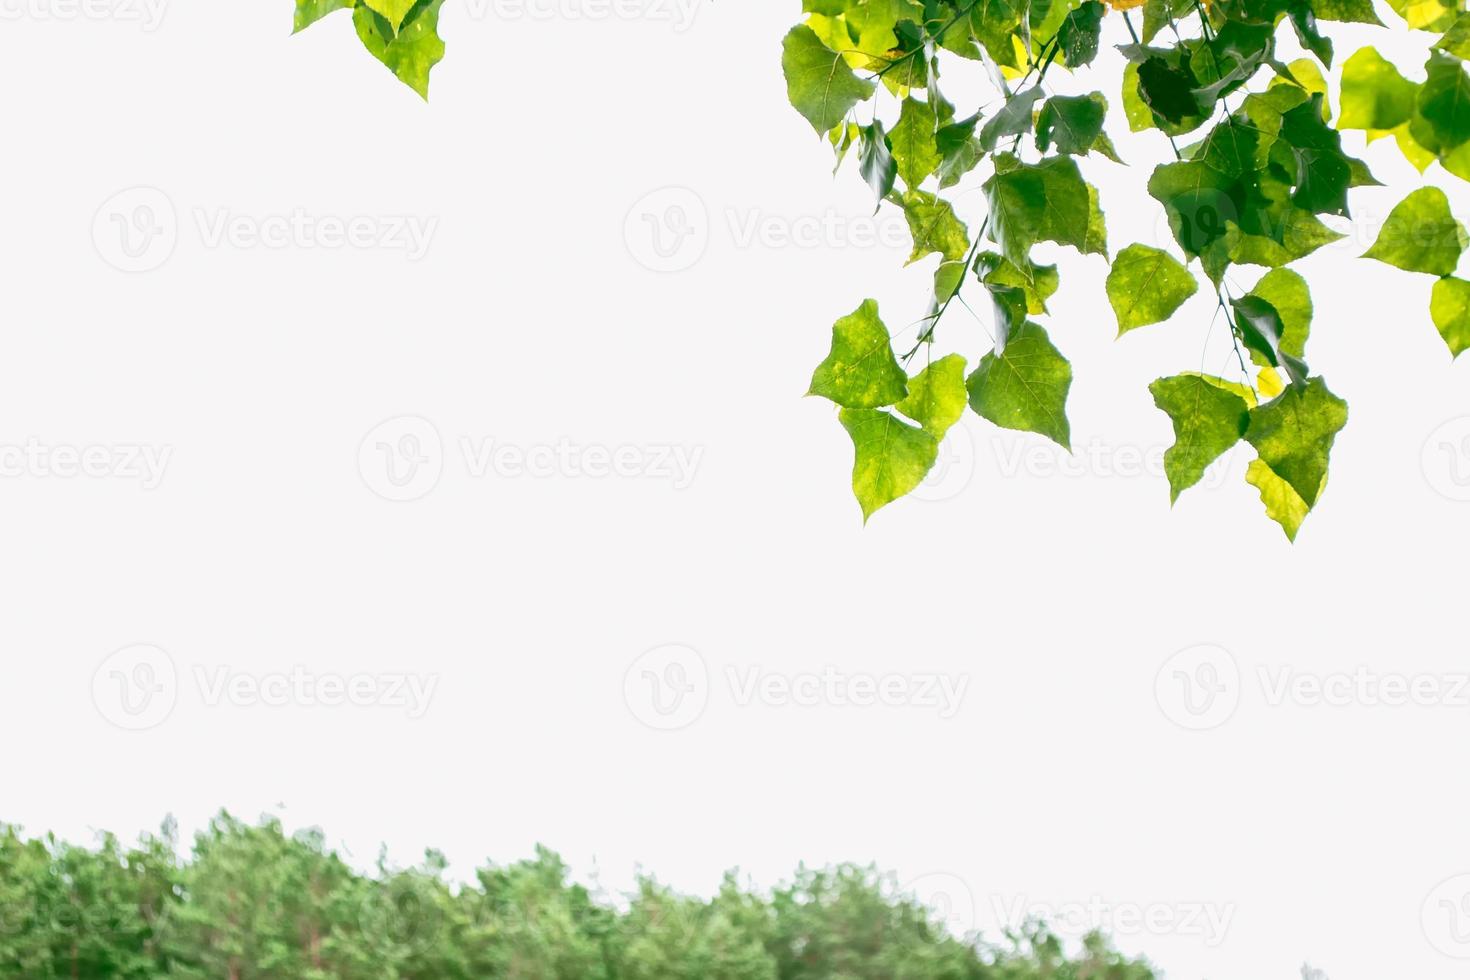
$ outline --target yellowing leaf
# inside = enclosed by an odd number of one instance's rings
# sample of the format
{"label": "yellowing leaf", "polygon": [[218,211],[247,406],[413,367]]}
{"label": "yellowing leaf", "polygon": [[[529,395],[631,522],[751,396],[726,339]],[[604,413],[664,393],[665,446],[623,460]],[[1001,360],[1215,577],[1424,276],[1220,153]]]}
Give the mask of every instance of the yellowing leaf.
{"label": "yellowing leaf", "polygon": [[968,399],[964,373],[966,365],[965,359],[957,354],[950,354],[934,362],[908,381],[909,395],[894,406],[898,412],[916,422],[937,439],[943,439],[948,430],[962,417]]}
{"label": "yellowing leaf", "polygon": [[1268,465],[1258,459],[1251,462],[1246,472],[1246,481],[1257,488],[1268,516],[1282,527],[1289,541],[1294,541],[1310,508],[1287,482],[1273,472]]}
{"label": "yellowing leaf", "polygon": [[930,433],[902,422],[888,412],[863,409],[843,409],[838,417],[853,441],[855,452],[852,485],[866,522],[877,510],[912,491],[921,483],[937,459],[938,442]]}
{"label": "yellowing leaf", "polygon": [[814,372],[808,394],[821,396],[847,408],[876,408],[894,404],[907,396],[907,377],[893,353],[889,332],[880,318],[876,300],[867,300],[853,313],[837,321],[833,327],[830,353]]}

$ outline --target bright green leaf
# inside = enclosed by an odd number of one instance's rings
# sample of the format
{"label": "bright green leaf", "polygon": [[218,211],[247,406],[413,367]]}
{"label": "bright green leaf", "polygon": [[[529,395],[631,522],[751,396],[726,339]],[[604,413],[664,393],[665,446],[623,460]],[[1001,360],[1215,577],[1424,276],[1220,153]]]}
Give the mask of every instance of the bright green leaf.
{"label": "bright green leaf", "polygon": [[1034,322],[1026,322],[1013,332],[1003,352],[986,354],[968,380],[969,403],[976,413],[1003,428],[1040,433],[1070,450],[1070,428],[1065,409],[1072,378],[1071,366],[1050,341],[1045,331]]}
{"label": "bright green leaf", "polygon": [[937,459],[938,441],[930,433],[906,424],[887,412],[867,409],[843,408],[838,418],[853,440],[855,452],[852,487],[863,513],[865,523],[877,510],[912,491],[921,483]]}
{"label": "bright green leaf", "polygon": [[296,0],[293,32],[299,32],[329,14],[338,10],[349,9],[356,5],[357,0]]}
{"label": "bright green leaf", "polygon": [[1018,267],[1025,268],[1031,247],[1041,240],[1073,246],[1084,252],[1095,244],[1096,233],[1091,227],[1092,201],[1075,162],[1069,157],[1050,158],[1037,165],[1021,164],[1012,157],[1004,156],[997,161],[997,171],[984,186],[990,206],[989,232],[1008,259]]}
{"label": "bright green leaf", "polygon": [[1407,271],[1428,273],[1437,276],[1445,276],[1453,273],[1467,244],[1466,231],[1450,213],[1448,200],[1442,189],[1425,187],[1411,193],[1391,211],[1372,247],[1363,256],[1376,259]]}
{"label": "bright green leaf", "polygon": [[1407,122],[1413,113],[1418,86],[1406,79],[1372,47],[1363,47],[1349,58],[1343,66],[1341,89],[1342,111],[1338,126],[1344,129],[1389,130]]}
{"label": "bright green leaf", "polygon": [[1198,290],[1198,283],[1193,275],[1176,259],[1165,251],[1141,244],[1133,244],[1123,249],[1115,258],[1106,281],[1106,291],[1118,322],[1120,336],[1132,329],[1165,321]]}
{"label": "bright green leaf", "polygon": [[858,78],[841,56],[825,46],[810,27],[799,25],[789,32],[783,43],[783,69],[787,83],[789,101],[811,123],[818,133],[825,134],[842,122],[846,115],[857,103],[870,97],[874,90],[874,84]]}
{"label": "bright green leaf", "polygon": [[1274,473],[1268,465],[1258,459],[1251,462],[1246,472],[1246,481],[1258,489],[1268,516],[1282,527],[1289,541],[1294,541],[1309,510],[1308,506],[1290,484]]}
{"label": "bright green leaf", "polygon": [[958,218],[949,202],[925,191],[915,191],[905,195],[900,199],[914,244],[909,260],[910,264],[930,254],[940,253],[946,261],[959,261],[964,259],[969,249],[968,232]]}
{"label": "bright green leaf", "polygon": [[907,377],[894,355],[888,330],[880,318],[877,303],[868,299],[853,313],[834,323],[830,353],[814,372],[808,394],[822,396],[846,408],[877,408],[894,404],[908,395]]}
{"label": "bright green leaf", "polygon": [[1313,378],[1305,384],[1293,385],[1274,400],[1252,410],[1245,438],[1255,448],[1261,460],[1278,476],[1288,482],[1309,508],[1315,505],[1326,479],[1330,453],[1337,435],[1346,425],[1348,418],[1348,404],[1332,394],[1321,378]]}
{"label": "bright green leaf", "polygon": [[1431,297],[1431,316],[1436,327],[1450,349],[1453,356],[1457,357],[1470,346],[1470,282],[1461,279],[1448,277],[1435,281]]}
{"label": "bright green leaf", "polygon": [[364,46],[402,81],[424,98],[428,98],[431,69],[444,58],[445,45],[438,33],[439,16],[444,0],[433,0],[428,5],[414,7],[416,14],[395,33],[387,19],[367,6],[357,6],[353,12],[355,26]]}
{"label": "bright green leaf", "polygon": [[948,430],[962,417],[968,398],[964,375],[966,364],[965,359],[957,354],[950,354],[930,364],[908,382],[909,395],[894,406],[898,412],[916,422],[937,439],[943,439]]}
{"label": "bright green leaf", "polygon": [[1165,471],[1171,487],[1171,502],[1176,501],[1182,492],[1198,483],[1208,466],[1241,440],[1249,425],[1250,405],[1239,395],[1221,384],[1194,373],[1156,380],[1150,386],[1156,406],[1170,417],[1175,432],[1175,443],[1165,454]]}
{"label": "bright green leaf", "polygon": [[909,188],[915,190],[936,171],[941,161],[936,141],[938,122],[934,108],[930,103],[907,97],[903,102],[899,120],[889,135],[893,156],[897,163],[897,172]]}

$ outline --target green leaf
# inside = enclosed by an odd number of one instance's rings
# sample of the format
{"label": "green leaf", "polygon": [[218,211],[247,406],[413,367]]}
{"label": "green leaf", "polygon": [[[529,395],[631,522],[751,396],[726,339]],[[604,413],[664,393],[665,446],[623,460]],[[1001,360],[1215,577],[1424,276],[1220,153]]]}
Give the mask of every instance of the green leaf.
{"label": "green leaf", "polygon": [[1459,60],[1436,51],[1431,53],[1427,68],[1427,78],[1417,92],[1415,117],[1411,120],[1411,130],[1415,141],[1437,153],[1445,153],[1470,140],[1470,82]]}
{"label": "green leaf", "polygon": [[830,353],[814,372],[808,394],[824,397],[846,408],[877,408],[894,404],[907,396],[907,377],[893,353],[889,331],[880,319],[877,303],[868,299],[853,313],[834,323]]}
{"label": "green leaf", "polygon": [[1179,17],[1193,11],[1192,0],[1145,0],[1143,7],[1142,42],[1149,45],[1164,27]]}
{"label": "green leaf", "polygon": [[1118,322],[1120,336],[1134,328],[1166,321],[1199,288],[1196,278],[1168,252],[1137,243],[1124,248],[1114,260],[1106,282],[1106,291]]}
{"label": "green leaf", "polygon": [[1231,224],[1239,219],[1240,209],[1236,202],[1238,178],[1198,161],[1186,161],[1157,166],[1149,182],[1148,193],[1163,205],[1176,241],[1189,257],[1203,257],[1215,243],[1224,241]]}
{"label": "green leaf", "polygon": [[1436,281],[1432,290],[1430,311],[1433,322],[1448,346],[1453,356],[1457,357],[1470,346],[1470,282],[1456,278],[1447,277]]}
{"label": "green leaf", "polygon": [[1280,351],[1295,358],[1305,358],[1305,347],[1309,334],[1314,309],[1307,283],[1301,275],[1290,269],[1274,269],[1263,276],[1247,295],[1258,297],[1269,303],[1276,312],[1282,325],[1282,332],[1279,343]]}
{"label": "green leaf", "polygon": [[1258,235],[1245,233],[1232,223],[1225,238],[1230,261],[1242,264],[1251,264],[1269,267],[1278,267],[1303,257],[1323,246],[1344,239],[1344,235],[1328,228],[1315,215],[1294,206],[1287,206],[1268,213],[1266,217],[1272,231],[1272,235]]}
{"label": "green leaf", "polygon": [[1364,255],[1408,271],[1443,276],[1452,275],[1467,244],[1466,231],[1450,213],[1448,199],[1442,190],[1434,187],[1424,187],[1411,193],[1390,212],[1374,244]]}
{"label": "green leaf", "polygon": [[879,205],[893,190],[898,171],[897,164],[891,151],[889,141],[880,121],[875,120],[870,125],[859,129],[859,172],[873,191]]}
{"label": "green leaf", "polygon": [[296,0],[293,27],[293,33],[299,32],[329,14],[338,10],[353,8],[358,0]]}
{"label": "green leaf", "polygon": [[950,354],[930,364],[908,382],[909,395],[894,406],[898,412],[918,423],[937,440],[942,440],[949,429],[962,417],[968,398],[965,380],[965,359],[957,354]]}
{"label": "green leaf", "polygon": [[1033,122],[1035,103],[1043,94],[1039,85],[1010,97],[1001,109],[982,127],[979,139],[982,147],[988,152],[993,151],[1001,140],[1030,132]]}
{"label": "green leaf", "polygon": [[977,258],[975,264],[976,274],[987,287],[1014,287],[1022,290],[1025,296],[1028,315],[1041,315],[1047,312],[1046,301],[1059,289],[1059,275],[1056,265],[1037,265],[1029,262],[1023,267],[1018,267],[1002,256],[993,252],[983,252]]}
{"label": "green leaf", "polygon": [[1404,78],[1393,65],[1384,59],[1374,48],[1365,46],[1350,57],[1343,66],[1341,89],[1341,114],[1338,125],[1343,129],[1390,130],[1408,121],[1413,114],[1418,86]]}
{"label": "green leaf", "polygon": [[1246,434],[1250,419],[1250,405],[1238,394],[1227,388],[1228,382],[1195,374],[1185,374],[1156,380],[1150,386],[1155,405],[1171,418],[1176,442],[1164,455],[1165,471],[1171,487],[1171,503],[1176,501],[1182,492],[1198,483],[1207,468]]}
{"label": "green leaf", "polygon": [[871,96],[875,87],[872,83],[858,78],[842,57],[825,46],[810,27],[799,24],[784,38],[782,66],[787,83],[789,101],[812,125],[818,133],[825,134],[838,125],[855,105]]}
{"label": "green leaf", "polygon": [[912,191],[898,200],[904,211],[914,244],[909,264],[937,251],[946,261],[962,261],[968,253],[970,244],[965,226],[958,218],[949,202],[925,191]]}
{"label": "green leaf", "polygon": [[1245,345],[1252,353],[1254,360],[1263,366],[1284,368],[1294,383],[1300,384],[1306,381],[1307,368],[1301,359],[1284,351],[1281,343],[1286,329],[1279,312],[1270,302],[1257,295],[1248,294],[1232,301],[1235,317],[1235,324]]}
{"label": "green leaf", "polygon": [[1289,9],[1290,18],[1301,45],[1311,51],[1325,66],[1330,67],[1333,59],[1333,45],[1330,39],[1323,37],[1318,30],[1317,19],[1314,12],[1305,0],[1295,0]]}
{"label": "green leaf", "polygon": [[1372,0],[1309,0],[1311,8],[1319,20],[1354,23],[1361,23],[1382,26],[1382,22],[1374,9]]}
{"label": "green leaf", "polygon": [[1340,135],[1324,124],[1322,110],[1323,95],[1313,94],[1312,101],[1283,113],[1280,137],[1290,145],[1296,163],[1297,187],[1291,198],[1297,206],[1311,212],[1348,215],[1347,191],[1352,179],[1352,169],[1348,159],[1342,151]]}
{"label": "green leaf", "polygon": [[1298,532],[1310,508],[1292,486],[1276,474],[1262,460],[1256,459],[1249,464],[1246,475],[1246,481],[1258,489],[1268,516],[1282,527],[1289,541],[1294,542]]}
{"label": "green leaf", "polygon": [[353,12],[355,28],[364,46],[402,81],[424,98],[428,98],[431,69],[444,58],[445,45],[438,33],[439,16],[444,0],[432,0],[414,6],[409,17],[399,30],[395,31],[386,17],[366,6],[357,6]]}
{"label": "green leaf", "polygon": [[980,118],[979,113],[965,120],[943,126],[935,133],[936,148],[941,158],[938,170],[941,188],[951,188],[975,168],[984,157],[984,151],[975,134]]}
{"label": "green leaf", "polygon": [[1073,246],[1084,252],[1096,244],[1096,230],[1091,228],[1092,202],[1075,162],[1069,157],[1050,158],[1037,165],[1022,164],[1007,154],[997,159],[997,172],[983,185],[990,207],[989,231],[1007,259],[1020,269],[1026,267],[1030,249],[1036,242],[1047,241]]}
{"label": "green leaf", "polygon": [[855,452],[852,487],[863,513],[865,523],[877,510],[912,491],[921,483],[937,459],[938,441],[930,433],[906,424],[887,412],[877,410],[844,408],[839,414],[839,419],[853,441]]}
{"label": "green leaf", "polygon": [[1199,108],[1192,92],[1196,86],[1194,80],[1181,70],[1170,65],[1161,57],[1151,57],[1138,66],[1138,92],[1143,102],[1155,113],[1171,123],[1180,123],[1188,117],[1199,114]]}
{"label": "green leaf", "polygon": [[1002,353],[985,355],[967,381],[970,405],[976,413],[1001,427],[1045,435],[1070,451],[1070,429],[1065,409],[1072,378],[1071,366],[1052,344],[1043,328],[1033,322],[1026,322],[1012,334]]}
{"label": "green leaf", "polygon": [[1330,453],[1337,434],[1345,427],[1348,419],[1348,405],[1331,393],[1321,378],[1313,378],[1305,384],[1293,385],[1274,400],[1251,411],[1250,422],[1245,438],[1257,451],[1260,458],[1277,476],[1286,481],[1309,508],[1315,506],[1326,480]]}
{"label": "green leaf", "polygon": [[1470,14],[1460,13],[1441,39],[1433,46],[1437,49],[1442,50],[1462,60],[1470,58]]}
{"label": "green leaf", "polygon": [[418,0],[362,0],[363,5],[379,14],[386,19],[395,32],[401,28],[406,17],[416,4]]}
{"label": "green leaf", "polygon": [[1018,68],[1017,54],[1013,41],[1014,32],[1021,26],[1024,6],[1019,0],[976,0],[970,8],[970,27],[975,37],[979,40],[993,60],[1000,65],[1012,68]]}
{"label": "green leaf", "polygon": [[1388,0],[1389,6],[1405,20],[1411,29],[1421,29],[1433,31],[1442,31],[1448,28],[1453,21],[1457,9],[1453,0]]}
{"label": "green leaf", "polygon": [[938,120],[933,106],[927,102],[906,97],[903,102],[899,120],[890,134],[890,140],[898,174],[909,188],[916,190],[930,176],[935,173],[941,161],[936,139]]}
{"label": "green leaf", "polygon": [[1057,41],[1066,65],[1074,70],[1090,63],[1097,55],[1103,14],[1106,8],[1096,0],[1088,0],[1067,14],[1058,33]]}
{"label": "green leaf", "polygon": [[1054,144],[1059,154],[1085,154],[1095,148],[1102,133],[1106,112],[1106,102],[1100,92],[1085,96],[1056,96],[1047,101],[1038,117],[1036,140],[1038,148],[1044,153]]}

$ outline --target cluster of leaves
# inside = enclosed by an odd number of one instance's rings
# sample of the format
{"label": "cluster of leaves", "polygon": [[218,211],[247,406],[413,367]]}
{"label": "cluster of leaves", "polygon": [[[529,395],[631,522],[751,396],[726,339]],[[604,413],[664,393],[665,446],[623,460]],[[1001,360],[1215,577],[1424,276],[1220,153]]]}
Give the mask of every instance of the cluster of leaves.
{"label": "cluster of leaves", "polygon": [[430,71],[444,58],[445,46],[438,33],[439,15],[444,0],[295,0],[294,32],[298,32],[337,10],[351,9],[357,34],[365,47],[403,82],[427,99]]}
{"label": "cluster of leaves", "polygon": [[[1173,500],[1199,481],[1207,466],[1243,440],[1256,451],[1246,477],[1291,539],[1323,493],[1333,441],[1347,423],[1348,408],[1305,361],[1313,309],[1307,283],[1288,265],[1340,237],[1321,216],[1348,216],[1351,188],[1378,184],[1365,164],[1344,152],[1339,129],[1363,129],[1370,139],[1391,135],[1420,171],[1437,159],[1448,172],[1470,179],[1470,83],[1460,59],[1470,57],[1470,16],[1441,0],[1389,0],[1410,28],[1440,32],[1421,83],[1410,82],[1370,47],[1356,52],[1343,66],[1341,114],[1334,128],[1324,71],[1333,64],[1334,45],[1319,29],[1327,21],[1383,25],[1370,0],[1107,0],[898,0],[803,0],[804,19],[784,39],[783,65],[790,101],[843,160],[856,149],[857,169],[878,199],[902,210],[913,236],[911,263],[937,254],[932,300],[913,345],[901,355],[872,300],[834,325],[830,353],[815,371],[809,393],[832,400],[855,447],[853,488],[865,517],[917,487],[935,462],[940,441],[968,407],[997,426],[1040,434],[1069,449],[1070,365],[1038,321],[1059,286],[1058,268],[1033,260],[1033,247],[1045,242],[1108,258],[1106,228],[1097,190],[1085,181],[1078,161],[1119,157],[1104,128],[1109,103],[1104,93],[1051,94],[1044,86],[1054,68],[1078,69],[1098,59],[1105,16],[1123,19],[1133,42],[1120,46],[1122,116],[1131,132],[1156,131],[1167,160],[1153,169],[1146,190],[1162,206],[1184,261],[1152,244],[1131,243],[1112,256],[1106,289],[1121,334],[1169,320],[1199,288],[1194,262],[1214,292],[1235,348],[1231,379],[1188,371],[1152,383],[1154,402],[1171,418],[1176,438],[1164,461]],[[1452,277],[1467,241],[1441,190],[1417,189],[1392,211],[1367,257],[1435,277],[1431,317],[1455,356],[1470,345],[1470,282]],[[931,361],[911,376],[907,368],[967,287],[983,289],[991,299],[993,346],[972,369],[958,353]],[[983,66],[997,95],[989,109],[963,115],[943,94],[941,70],[965,61]],[[951,204],[959,185],[973,178],[983,192],[988,212],[973,234]],[[1309,56],[1285,64],[1277,54],[1278,33],[1289,30]],[[1235,284],[1231,273],[1245,265],[1265,269],[1248,291]]]}
{"label": "cluster of leaves", "polygon": [[49,838],[29,840],[0,824],[0,977],[4,980],[277,980],[481,980],[504,977],[532,980],[1011,980],[1155,980],[1148,964],[1122,957],[1095,935],[1073,956],[1041,924],[1030,924],[1001,947],[952,937],[919,905],[874,870],[847,866],[821,871],[802,868],[793,881],[764,896],[741,886],[732,873],[711,900],[679,895],[648,878],[616,905],[569,881],[568,869],[555,854],[540,848],[533,860],[482,868],[470,884],[448,884],[443,856],[431,851],[418,869],[390,870],[380,856],[376,875],[359,874],[326,846],[320,831],[287,836],[274,819],[250,826],[223,814],[196,838],[191,861],[179,860],[173,827],[128,849],[108,835],[92,850]]}

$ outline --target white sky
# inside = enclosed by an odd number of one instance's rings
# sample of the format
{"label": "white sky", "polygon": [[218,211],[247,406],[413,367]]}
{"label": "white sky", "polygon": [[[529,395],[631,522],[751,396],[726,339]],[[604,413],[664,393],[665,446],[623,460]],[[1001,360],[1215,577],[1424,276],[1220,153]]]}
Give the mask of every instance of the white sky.
{"label": "white sky", "polygon": [[[0,250],[9,300],[0,355],[0,446],[84,451],[112,476],[61,479],[32,459],[0,479],[0,593],[6,597],[0,818],[83,839],[96,827],[131,835],[174,812],[189,832],[220,807],[320,826],[365,862],[384,839],[402,862],[436,845],[465,873],[482,859],[515,860],[541,840],[618,888],[642,865],[683,890],[707,892],[735,864],[770,885],[802,862],[877,861],[987,931],[1018,908],[1090,906],[1177,980],[1293,978],[1308,959],[1335,980],[1459,977],[1470,931],[1449,914],[1466,895],[1465,650],[1463,557],[1470,542],[1470,386],[1427,320],[1429,280],[1355,258],[1417,175],[1387,146],[1366,155],[1392,189],[1356,192],[1354,240],[1303,262],[1318,308],[1308,359],[1353,410],[1333,458],[1332,485],[1293,548],[1263,515],[1239,455],[1172,509],[1154,460],[1172,438],[1145,387],[1156,376],[1229,363],[1203,292],[1171,322],[1116,341],[1099,259],[1070,255],[1047,328],[1073,364],[1074,469],[1045,443],[967,417],[933,486],[862,525],[847,487],[851,449],[828,404],[800,398],[836,319],[873,295],[892,327],[922,314],[930,266],[903,269],[904,243],[872,244],[865,187],[851,170],[831,180],[828,154],[786,102],[777,58],[797,4],[646,5],[644,17],[514,16],[519,7],[450,2],[443,23],[451,49],[426,107],[359,49],[345,14],[291,40],[286,3],[169,5],[153,31],[125,19],[65,20],[62,7],[12,6],[0,43],[11,173],[0,196]],[[1114,247],[1158,239],[1159,211],[1141,190],[1162,141],[1114,132],[1129,169],[1092,159]],[[297,670],[314,678],[435,684],[421,718],[404,705],[249,704],[249,686]],[[1435,706],[1276,701],[1276,684],[1348,676],[1362,667],[1376,679],[1430,677]],[[1181,729],[1174,671],[1220,670],[1234,712],[1203,733]],[[152,662],[171,711],[142,733],[119,729],[116,676]],[[859,706],[821,686],[812,705],[780,703],[782,687],[831,669],[919,703]],[[653,731],[646,672],[678,680],[694,690],[677,731]],[[137,254],[153,270],[126,275],[116,214],[178,236]],[[978,358],[985,332],[960,309],[941,329],[944,345]],[[645,218],[694,231],[660,274]],[[251,245],[247,235],[299,210],[308,230],[282,248]],[[415,478],[389,482],[380,443],[430,460]],[[354,216],[376,247],[323,247]],[[783,245],[779,233],[822,225],[821,247]],[[151,661],[108,656],[139,643],[168,653]],[[210,704],[217,682],[248,685]]]}

